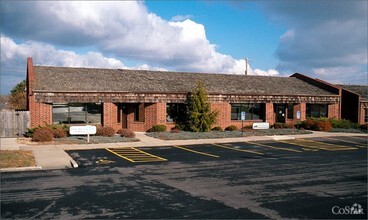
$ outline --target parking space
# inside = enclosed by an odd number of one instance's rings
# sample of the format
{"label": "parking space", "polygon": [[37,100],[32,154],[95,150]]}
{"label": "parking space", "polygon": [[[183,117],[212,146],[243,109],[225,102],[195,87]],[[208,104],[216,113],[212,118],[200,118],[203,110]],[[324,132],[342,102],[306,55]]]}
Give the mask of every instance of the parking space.
{"label": "parking space", "polygon": [[128,148],[118,149],[112,149],[106,148],[107,151],[119,157],[129,161],[130,162],[134,163],[147,162],[158,162],[167,161],[167,159],[151,154],[139,149],[132,147]]}
{"label": "parking space", "polygon": [[183,162],[218,160],[247,159],[257,159],[273,157],[278,158],[286,157],[295,154],[306,154],[318,151],[353,151],[366,148],[367,144],[365,138],[353,137],[328,137],[318,138],[296,139],[273,141],[253,141],[232,143],[210,144],[175,146],[136,148],[132,147],[128,148],[114,148],[114,147],[98,150],[69,151],[69,154],[78,162],[80,166],[102,165],[117,166],[124,166],[142,163],[157,163],[174,162],[178,161]]}
{"label": "parking space", "polygon": [[[25,173],[2,174],[2,218],[29,219],[41,217],[51,219],[60,218],[155,219],[216,219],[220,218],[235,219],[344,219],[348,218],[367,219],[367,148],[354,147],[354,143],[345,142],[334,136],[337,140],[315,138],[286,143],[279,141],[255,141],[231,143],[156,147],[128,148],[117,148],[109,145],[107,149],[67,151],[80,165],[79,169],[56,170]],[[354,207],[360,205],[364,210],[360,215],[339,215],[333,212],[334,207]],[[364,145],[365,139],[348,138],[344,140]],[[338,146],[355,149],[341,151]],[[320,149],[327,146],[328,150]]]}
{"label": "parking space", "polygon": [[294,139],[290,140],[279,140],[279,142],[293,145],[298,146],[299,146],[304,149],[305,148],[307,148],[315,150],[337,151],[354,150],[359,149],[357,148],[348,146],[344,146],[344,145],[340,143],[332,144],[325,142],[317,141],[310,139]]}

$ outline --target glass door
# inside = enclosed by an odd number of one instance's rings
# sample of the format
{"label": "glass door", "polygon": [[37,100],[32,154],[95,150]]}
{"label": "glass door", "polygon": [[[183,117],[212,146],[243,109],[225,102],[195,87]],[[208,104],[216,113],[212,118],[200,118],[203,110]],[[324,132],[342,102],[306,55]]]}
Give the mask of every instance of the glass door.
{"label": "glass door", "polygon": [[274,107],[275,117],[276,123],[285,123],[286,115],[286,108],[285,104],[275,104]]}

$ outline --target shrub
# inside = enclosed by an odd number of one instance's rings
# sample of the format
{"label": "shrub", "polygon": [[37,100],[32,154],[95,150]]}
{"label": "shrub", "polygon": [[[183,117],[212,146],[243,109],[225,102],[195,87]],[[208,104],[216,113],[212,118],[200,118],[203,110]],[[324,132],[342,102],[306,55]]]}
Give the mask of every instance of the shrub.
{"label": "shrub", "polygon": [[308,119],[302,122],[300,126],[305,129],[313,130],[318,131],[328,131],[332,130],[332,126],[330,120],[326,118],[308,118]]}
{"label": "shrub", "polygon": [[27,130],[24,135],[26,137],[32,137],[34,132],[37,128],[27,128]]}
{"label": "shrub", "polygon": [[365,131],[363,132],[367,132],[368,130],[368,123],[360,125],[360,130]]}
{"label": "shrub", "polygon": [[317,126],[317,124],[315,120],[310,118],[311,119],[306,119],[306,120],[301,122],[300,127],[308,130],[316,130]]}
{"label": "shrub", "polygon": [[180,130],[178,128],[174,127],[175,128],[172,128],[170,132],[173,133],[180,133]]}
{"label": "shrub", "polygon": [[104,127],[101,126],[97,127],[96,135],[99,136],[106,136],[110,137],[114,135],[115,135],[115,130],[111,127],[108,126]]}
{"label": "shrub", "polygon": [[53,132],[54,138],[62,138],[67,137],[67,133],[63,128],[59,127],[58,127],[54,129],[53,128]]}
{"label": "shrub", "polygon": [[203,82],[199,82],[192,92],[188,93],[186,101],[187,106],[187,110],[186,112],[187,116],[188,128],[189,131],[198,132],[206,132],[210,130],[212,126],[217,120],[218,114],[219,116],[219,111],[211,111],[211,106],[208,101],[208,97],[207,92],[205,86]]}
{"label": "shrub", "polygon": [[226,126],[225,131],[234,131],[238,130],[237,126],[233,125],[231,125],[227,127]]}
{"label": "shrub", "polygon": [[155,125],[150,129],[149,128],[148,132],[163,132],[167,130],[167,126],[165,125]]}
{"label": "shrub", "polygon": [[218,126],[214,127],[210,130],[215,131],[223,131],[222,127]]}
{"label": "shrub", "polygon": [[122,137],[130,138],[134,138],[135,136],[135,134],[132,130],[128,129],[119,129],[117,133]]}
{"label": "shrub", "polygon": [[290,128],[290,126],[284,123],[283,123],[278,122],[274,124],[274,128],[277,129]]}
{"label": "shrub", "polygon": [[319,131],[328,131],[332,130],[332,128],[331,124],[329,120],[319,120],[318,122],[317,120],[316,126],[316,130]]}
{"label": "shrub", "polygon": [[333,128],[337,128],[350,129],[358,129],[360,125],[358,123],[354,123],[348,120],[344,119],[329,119],[331,124]]}
{"label": "shrub", "polygon": [[43,128],[38,128],[34,130],[32,137],[32,141],[39,142],[49,142],[53,140],[54,136],[54,135],[51,129],[46,127],[41,127]]}

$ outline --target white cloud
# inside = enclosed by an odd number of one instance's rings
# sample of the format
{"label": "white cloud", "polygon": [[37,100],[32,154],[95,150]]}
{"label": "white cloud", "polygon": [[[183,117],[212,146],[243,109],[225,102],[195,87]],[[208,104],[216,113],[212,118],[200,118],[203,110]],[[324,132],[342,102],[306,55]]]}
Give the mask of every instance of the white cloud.
{"label": "white cloud", "polygon": [[[95,67],[118,68],[125,68],[126,66],[120,61],[114,58],[104,57],[101,53],[93,52],[89,52],[84,55],[77,54],[73,51],[59,50],[52,46],[47,44],[30,41],[23,43],[19,44],[15,43],[11,38],[1,35],[1,64],[9,66],[13,64],[21,65],[26,63],[27,57],[32,57],[36,64],[47,65],[63,66],[72,67]],[[17,63],[20,61],[22,63]]]}
{"label": "white cloud", "polygon": [[173,16],[170,20],[171,21],[177,22],[178,21],[183,21],[188,19],[192,19],[194,17],[191,15],[175,15],[177,16]]}
{"label": "white cloud", "polygon": [[266,71],[258,69],[256,69],[253,71],[253,75],[266,76],[278,76],[279,74],[279,72],[278,71],[274,69],[270,69]]}
{"label": "white cloud", "polygon": [[[207,39],[205,27],[201,24],[192,21],[190,15],[178,16],[169,21],[165,20],[153,13],[149,13],[143,2],[127,1],[114,1],[110,2],[100,1],[17,1],[13,2],[1,1],[1,18],[2,22],[1,53],[1,59],[2,69],[21,68],[25,71],[26,57],[32,57],[35,64],[45,65],[68,66],[147,69],[201,72],[210,72],[244,74],[244,61],[235,59],[229,55],[219,53],[216,49],[217,45],[213,44]],[[141,64],[129,68],[120,61],[125,58]],[[72,50],[90,47],[96,50],[80,55]],[[277,74],[271,70],[266,71],[258,70],[249,74],[273,75]],[[12,39],[16,39],[25,43],[17,43]],[[104,54],[109,54],[113,57],[105,57]],[[65,47],[69,50],[56,49]]]}
{"label": "white cloud", "polygon": [[7,93],[19,82],[25,79],[27,57],[32,57],[35,65],[63,66],[70,67],[89,67],[112,68],[129,68],[120,61],[114,58],[108,57],[104,57],[101,53],[95,52],[89,52],[85,54],[77,54],[73,51],[61,50],[57,49],[52,45],[30,41],[18,44],[8,37],[1,35],[1,75],[0,79],[1,87],[1,93]]}
{"label": "white cloud", "polygon": [[[6,21],[3,29],[8,37],[28,39],[35,41],[46,42],[60,46],[67,46],[72,47],[93,45],[103,53],[109,53],[124,57],[119,54],[129,54],[142,61],[154,66],[165,66],[169,69],[212,72],[224,72],[230,69],[235,70],[236,60],[230,56],[221,54],[216,51],[216,45],[210,43],[207,38],[204,26],[189,19],[188,15],[177,17],[171,21],[167,21],[156,15],[148,12],[146,6],[141,2],[122,1],[116,2],[85,2],[81,1],[75,2],[37,1],[33,2],[26,2],[2,3],[4,10],[1,18]],[[25,6],[30,13],[22,13]],[[30,29],[29,21],[33,21]]]}

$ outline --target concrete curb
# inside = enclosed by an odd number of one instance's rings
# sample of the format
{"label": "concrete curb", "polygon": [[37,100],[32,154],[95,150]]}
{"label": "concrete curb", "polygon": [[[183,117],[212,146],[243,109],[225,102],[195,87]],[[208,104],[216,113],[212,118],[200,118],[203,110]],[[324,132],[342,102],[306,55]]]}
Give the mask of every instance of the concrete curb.
{"label": "concrete curb", "polygon": [[70,164],[71,162],[71,167],[74,168],[78,168],[79,167],[77,163],[76,164],[76,160],[75,162],[71,157]]}
{"label": "concrete curb", "polygon": [[287,135],[283,136],[267,136],[271,138],[272,138],[272,139],[277,141],[278,140],[290,140],[295,139],[295,137],[285,136]]}
{"label": "concrete curb", "polygon": [[37,166],[35,167],[26,167],[10,168],[1,168],[0,171],[1,173],[16,172],[32,171],[38,171],[43,170],[41,166]]}

